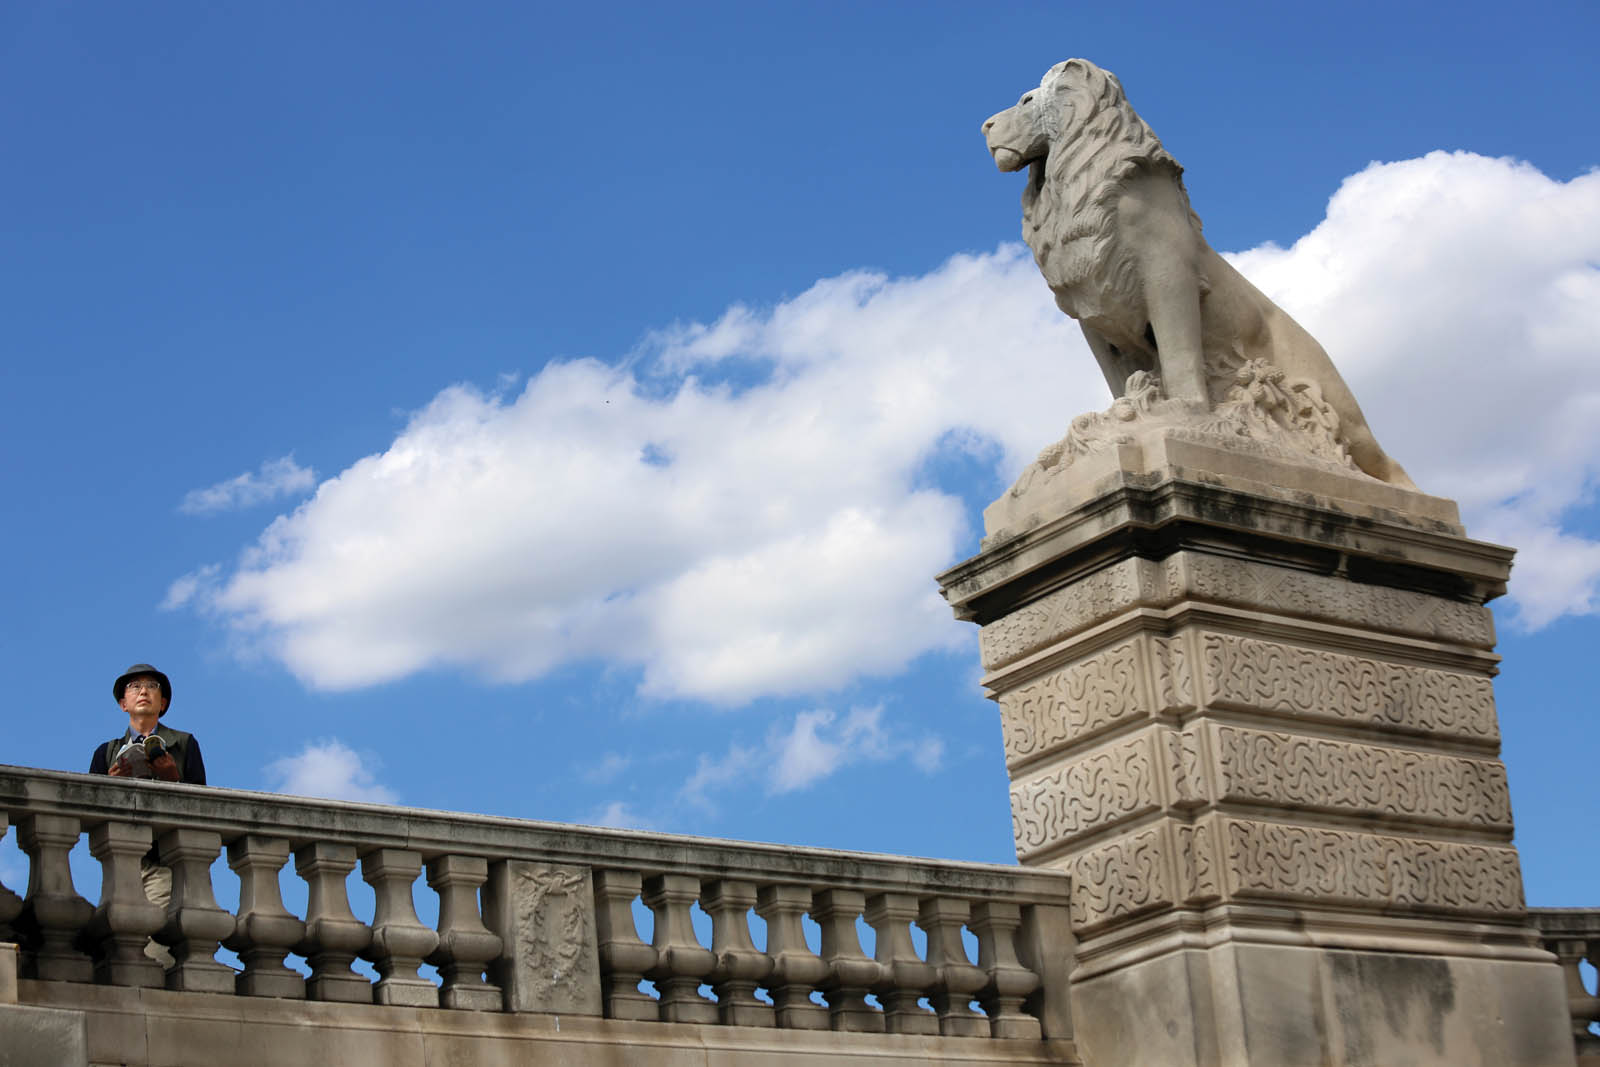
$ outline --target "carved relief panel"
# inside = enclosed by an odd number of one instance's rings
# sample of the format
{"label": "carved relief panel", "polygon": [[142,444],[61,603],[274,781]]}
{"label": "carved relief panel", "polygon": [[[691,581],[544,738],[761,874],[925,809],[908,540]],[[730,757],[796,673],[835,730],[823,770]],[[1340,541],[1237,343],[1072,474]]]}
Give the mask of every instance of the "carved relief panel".
{"label": "carved relief panel", "polygon": [[563,1014],[600,1015],[602,1011],[591,877],[587,868],[513,860],[492,864],[485,894],[485,921],[505,942],[504,955],[491,969],[505,993],[507,1010]]}
{"label": "carved relief panel", "polygon": [[1011,798],[1015,840],[1019,860],[1027,860],[1067,845],[1075,839],[1158,808],[1161,802],[1156,758],[1152,750],[1156,740],[1154,734],[1145,733],[1012,783]]}
{"label": "carved relief panel", "polygon": [[1380,660],[1233,634],[1206,632],[1200,636],[1204,697],[1208,705],[1369,726],[1384,727],[1467,740],[1491,746],[1499,740],[1492,687],[1489,677]]}
{"label": "carved relief panel", "polygon": [[1230,896],[1314,902],[1375,905],[1388,910],[1400,908],[1519,917],[1524,907],[1519,861],[1514,848],[1417,839],[1229,818],[1224,824],[1225,873]]}

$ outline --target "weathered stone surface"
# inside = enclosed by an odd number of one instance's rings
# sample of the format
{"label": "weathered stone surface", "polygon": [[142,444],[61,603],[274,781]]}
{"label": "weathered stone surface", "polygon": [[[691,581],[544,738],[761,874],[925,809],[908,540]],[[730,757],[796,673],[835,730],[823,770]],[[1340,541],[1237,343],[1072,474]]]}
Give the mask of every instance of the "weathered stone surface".
{"label": "weathered stone surface", "polygon": [[1158,809],[1162,803],[1155,735],[1148,733],[1108,745],[1012,783],[1011,800],[1015,839],[1019,859],[1029,860],[1049,852],[1076,839]]}
{"label": "weathered stone surface", "polygon": [[1519,863],[1514,849],[1246,820],[1228,819],[1219,823],[1226,885],[1230,896],[1374,906],[1390,913],[1408,908],[1520,918],[1524,910]]}
{"label": "weathered stone surface", "polygon": [[376,849],[361,856],[362,877],[374,888],[375,909],[369,946],[362,954],[374,963],[380,977],[372,992],[376,1003],[420,1007],[436,1007],[439,1003],[439,990],[432,982],[419,975],[420,964],[438,947],[438,934],[420,923],[415,911],[413,889],[422,867],[421,854],[414,851],[398,849]]}
{"label": "weathered stone surface", "polygon": [[1310,717],[1432,735],[1444,735],[1492,743],[1499,739],[1491,684],[1487,677],[1429,668],[1231,634],[1201,632],[1199,641],[1205,703],[1210,707],[1235,708],[1280,714],[1299,720]]}
{"label": "weathered stone surface", "polygon": [[1144,680],[1159,674],[1146,663],[1149,640],[1143,637],[1095,652],[1084,659],[998,696],[1007,762],[1014,769],[1069,742],[1081,743],[1132,718],[1147,716],[1168,705],[1166,701],[1152,699]]}
{"label": "weathered stone surface", "polygon": [[1166,573],[1160,565],[1149,560],[1127,559],[1089,576],[1032,604],[1024,605],[980,630],[980,647],[984,667],[991,669],[1005,665],[1141,603],[1158,604],[1166,601]]}
{"label": "weathered stone surface", "polygon": [[305,978],[284,963],[288,952],[305,937],[305,922],[284,909],[281,897],[279,875],[291,852],[288,840],[249,834],[228,843],[228,864],[240,878],[238,913],[234,934],[223,944],[238,954],[245,967],[234,983],[240,995],[304,998]]}
{"label": "weathered stone surface", "polygon": [[[940,580],[959,615],[980,623],[987,685],[1000,706],[1018,859],[1070,872],[1069,920],[1077,938],[1073,1020],[1091,1062],[1107,1064],[1570,1063],[1542,1029],[1561,1016],[1560,975],[1527,926],[1493,697],[1493,632],[1482,600],[1502,590],[1510,553],[1461,538],[1450,507],[1390,485],[1343,486],[1357,477],[1309,467],[1317,493],[1296,490],[1297,470],[1280,457],[1251,456],[1250,478],[1190,440],[1132,444],[1114,456],[1138,469],[1105,472],[1101,455],[1073,465],[1051,488],[1071,509],[1035,515]],[[1154,452],[1187,456],[1188,468],[1151,469],[1145,461]],[[1415,515],[1385,509],[1416,499]]]}
{"label": "weathered stone surface", "polygon": [[503,1007],[503,991],[495,984],[486,982],[483,976],[491,962],[502,957],[504,939],[484,926],[479,908],[479,891],[488,879],[488,863],[483,858],[448,855],[431,859],[428,864],[428,882],[440,895],[438,947],[427,960],[438,968],[443,984],[440,993],[440,1006],[453,1009],[496,1011]]}
{"label": "weathered stone surface", "polygon": [[[1127,557],[1092,561],[1086,556],[1112,536],[1141,536],[1145,543],[1137,558],[1152,564],[1184,551],[1217,556],[1205,534],[1216,525],[1269,538],[1271,556],[1245,552],[1242,561],[1368,586],[1441,596],[1480,611],[1484,601],[1503,594],[1513,551],[1464,538],[1454,502],[1373,481],[1359,475],[1322,472],[1284,461],[1242,455],[1217,442],[1205,443],[1174,436],[1119,445],[1117,451],[1073,466],[1074,475],[1001,508],[1004,498],[987,512],[982,554],[938,576],[944,594],[960,617],[986,626],[1071,584],[1095,577]],[[1159,590],[1147,583],[1141,591],[1146,598],[1175,596],[1181,585]],[[1388,610],[1378,617],[1381,624],[1396,616]],[[1336,596],[1327,610],[1339,610]],[[1285,604],[1285,615],[1300,614]]]}
{"label": "weathered stone surface", "polygon": [[[509,1014],[202,995],[54,982],[24,982],[24,999],[34,1005],[76,1013],[87,1022],[89,1062],[146,1067],[184,1063],[223,1063],[238,1067],[367,1067],[427,1067],[438,1064],[471,1064],[475,1067],[511,1067],[531,1063],[579,1067],[613,1067],[620,1063],[701,1067],[809,1067],[856,1062],[882,1067],[1072,1064],[1080,1063],[1071,1040],[952,1040],[937,1036],[841,1033],[682,1023],[673,1025],[540,1013]],[[50,1067],[75,1061],[47,1060]]]}
{"label": "weathered stone surface", "polygon": [[85,1067],[89,1064],[85,1016],[82,1012],[0,1003],[0,1064],[11,1067]]}
{"label": "weathered stone surface", "polygon": [[[1477,828],[1501,828],[1509,835],[1511,828],[1510,799],[1504,766],[1497,760],[1466,758],[1415,750],[1209,723],[1203,730],[1209,736],[1217,774],[1217,799],[1274,805],[1295,810],[1316,809],[1375,817],[1402,817],[1421,822]],[[1182,733],[1188,767],[1199,757],[1196,731]]]}
{"label": "weathered stone surface", "polygon": [[1210,951],[1184,950],[1077,984],[1078,1041],[1086,1063],[1128,1063],[1199,1067],[1206,1065],[1434,1064],[1533,1067],[1573,1063],[1570,1039],[1550,1019],[1560,976],[1543,963],[1231,943]]}
{"label": "weathered stone surface", "polygon": [[1338,577],[1304,572],[1247,561],[1186,552],[1172,557],[1169,570],[1178,596],[1331,622],[1352,624],[1384,632],[1437,639],[1488,650],[1494,643],[1493,616],[1488,607],[1404,589],[1354,583]]}
{"label": "weathered stone surface", "polygon": [[1072,855],[1067,866],[1072,875],[1071,911],[1074,927],[1081,935],[1115,921],[1132,917],[1157,907],[1177,902],[1169,839],[1174,830],[1171,826],[1159,825],[1131,833]]}
{"label": "weathered stone surface", "polygon": [[[1002,865],[927,859],[913,861],[901,856],[648,832],[584,827],[549,822],[300,797],[245,790],[150,783],[0,764],[0,806],[9,811],[68,812],[88,823],[127,818],[131,810],[155,825],[204,825],[228,842],[270,826],[273,836],[324,844],[318,855],[338,853],[354,868],[353,841],[371,847],[410,848],[426,856],[454,854],[515,858],[578,867],[691,873],[703,879],[748,878],[758,871],[763,881],[801,885],[817,881],[874,892],[899,890],[1030,903],[1064,898],[1064,881],[1058,873]],[[296,868],[315,851],[296,845]],[[93,905],[82,903],[85,922]]]}
{"label": "weathered stone surface", "polygon": [[34,930],[37,943],[22,959],[22,973],[43,979],[88,982],[92,977],[92,960],[77,947],[78,935],[90,920],[94,909],[74,888],[68,857],[70,849],[78,843],[82,821],[72,817],[42,814],[27,816],[18,821],[18,840],[30,859],[29,887],[20,919]]}
{"label": "weathered stone surface", "polygon": [[18,946],[12,942],[0,942],[0,1005],[18,1003],[19,955]]}
{"label": "weathered stone surface", "polygon": [[507,1011],[544,1012],[574,1015],[600,1015],[602,1010],[591,875],[586,868],[508,860],[492,866],[485,904],[485,923],[501,937],[505,947],[491,971],[503,989]]}
{"label": "weathered stone surface", "polygon": [[222,993],[234,992],[236,972],[214,958],[222,941],[234,933],[237,919],[217,905],[211,883],[210,868],[221,852],[220,835],[208,830],[185,828],[166,831],[157,839],[162,863],[174,872],[166,922],[155,939],[170,947],[177,962],[167,973],[166,980],[169,989]]}

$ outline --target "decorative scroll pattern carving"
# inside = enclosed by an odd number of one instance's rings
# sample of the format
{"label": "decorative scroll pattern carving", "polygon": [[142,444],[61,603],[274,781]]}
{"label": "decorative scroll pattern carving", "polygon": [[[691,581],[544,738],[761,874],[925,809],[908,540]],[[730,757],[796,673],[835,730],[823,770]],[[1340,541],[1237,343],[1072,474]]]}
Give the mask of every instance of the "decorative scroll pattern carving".
{"label": "decorative scroll pattern carving", "polygon": [[1193,708],[1197,703],[1192,664],[1187,651],[1187,644],[1183,638],[1152,637],[1150,643],[1152,666],[1152,679],[1158,704],[1161,709],[1181,711]]}
{"label": "decorative scroll pattern carving", "polygon": [[1171,784],[1173,806],[1179,808],[1195,807],[1205,803],[1208,795],[1202,771],[1198,737],[1193,730],[1182,732],[1169,730],[1164,733],[1162,744],[1166,755],[1169,780]]}
{"label": "decorative scroll pattern carving", "polygon": [[1190,596],[1332,621],[1457,642],[1479,648],[1492,648],[1494,639],[1489,608],[1411,591],[1357,583],[1345,579],[1185,551],[1168,560],[1177,564],[1172,573],[1176,579],[1180,573],[1183,589]]}
{"label": "decorative scroll pattern carving", "polygon": [[1158,828],[1151,828],[1117,840],[1074,857],[1071,864],[1072,884],[1070,908],[1074,928],[1079,932],[1171,902],[1173,896],[1162,848],[1162,831]]}
{"label": "decorative scroll pattern carving", "polygon": [[1202,903],[1220,898],[1221,890],[1214,861],[1213,837],[1209,823],[1203,823],[1192,826],[1177,826],[1175,832],[1178,848],[1181,899],[1186,903]]}
{"label": "decorative scroll pattern carving", "polygon": [[1013,783],[1010,794],[1018,859],[1025,859],[1048,848],[1160,806],[1155,764],[1151,751],[1152,737],[1138,736],[1052,771]]}
{"label": "decorative scroll pattern carving", "polygon": [[1191,597],[1322,620],[1459,643],[1488,650],[1494,646],[1492,615],[1487,607],[1423,593],[1368,584],[1271,565],[1183,551],[1161,562],[1131,558],[1083,579],[982,628],[979,641],[984,668],[998,668],[1139,603],[1163,606]]}
{"label": "decorative scroll pattern carving", "polygon": [[512,884],[513,906],[516,919],[516,978],[521,999],[543,1011],[572,1010],[575,992],[597,987],[600,980],[595,972],[595,935],[589,913],[590,888],[584,872],[570,868],[517,863]]}
{"label": "decorative scroll pattern carving", "polygon": [[1510,829],[1513,822],[1504,766],[1497,760],[1470,759],[1392,748],[1216,725],[1214,732],[1221,799],[1236,799],[1382,815],[1390,814],[1451,824]]}
{"label": "decorative scroll pattern carving", "polygon": [[1524,906],[1518,860],[1514,848],[1459,844],[1231,819],[1226,824],[1228,884],[1232,895],[1415,908],[1473,913],[1520,915]]}
{"label": "decorative scroll pattern carving", "polygon": [[980,649],[983,666],[991,670],[1005,665],[1124,610],[1142,601],[1158,599],[1163,582],[1160,564],[1140,559],[1128,559],[1093,574],[983,627],[980,632]]}
{"label": "decorative scroll pattern carving", "polygon": [[1072,741],[1078,741],[1095,734],[1124,719],[1142,714],[1141,660],[1137,643],[1128,641],[1000,696],[1001,716],[1008,767]]}
{"label": "decorative scroll pattern carving", "polygon": [[1485,741],[1498,740],[1492,688],[1487,678],[1456,672],[1398,664],[1226,634],[1205,633],[1201,643],[1208,698],[1212,702],[1318,718],[1383,725]]}

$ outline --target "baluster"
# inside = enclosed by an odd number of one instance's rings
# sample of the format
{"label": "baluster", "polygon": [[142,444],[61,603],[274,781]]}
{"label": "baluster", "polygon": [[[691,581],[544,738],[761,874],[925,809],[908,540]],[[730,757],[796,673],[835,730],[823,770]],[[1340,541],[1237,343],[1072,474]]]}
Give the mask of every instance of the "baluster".
{"label": "baluster", "polygon": [[920,1006],[919,1001],[922,996],[933,992],[937,979],[937,969],[917,956],[910,934],[910,924],[918,915],[917,898],[902,894],[877,894],[868,901],[866,917],[875,932],[875,958],[884,973],[876,990],[884,1009],[884,1021],[887,1032],[910,1034],[939,1034],[939,1021],[936,1015]]}
{"label": "baluster", "polygon": [[967,901],[942,897],[923,900],[917,920],[928,936],[928,963],[937,969],[937,979],[930,1000],[938,1014],[940,1033],[946,1036],[985,1037],[989,1035],[989,1020],[972,1009],[971,1002],[988,983],[988,975],[969,962],[960,930],[970,917],[970,906]]}
{"label": "baluster", "polygon": [[438,947],[438,934],[420,923],[414,907],[413,887],[422,870],[422,856],[412,850],[378,849],[361,856],[362,878],[375,888],[376,902],[370,946],[364,955],[373,962],[380,976],[375,988],[375,1001],[380,1004],[422,1007],[439,1007],[439,989],[430,981],[419,976],[418,969],[425,958]]}
{"label": "baluster", "polygon": [[1589,1023],[1600,1017],[1600,997],[1588,993],[1583,983],[1581,964],[1586,958],[1589,943],[1581,938],[1560,937],[1554,939],[1546,938],[1544,946],[1554,952],[1562,968],[1565,978],[1569,1009],[1572,1019],[1572,1031],[1575,1038],[1581,1041],[1592,1036],[1589,1030]]}
{"label": "baluster", "polygon": [[1000,1038],[1040,1039],[1041,1031],[1039,1020],[1020,1011],[1023,999],[1039,985],[1039,977],[1023,966],[1017,958],[1015,939],[1022,920],[1018,904],[1001,902],[981,902],[974,906],[971,927],[979,939],[979,968],[986,973],[988,981],[980,996],[980,1003],[989,1016],[992,1037]]}
{"label": "baluster", "polygon": [[855,922],[864,909],[864,894],[854,890],[833,889],[817,893],[811,913],[821,928],[821,954],[829,969],[821,988],[828,1002],[832,1030],[884,1032],[883,1015],[866,1003],[864,997],[882,981],[882,968],[862,952]]}
{"label": "baluster", "polygon": [[296,873],[308,883],[306,940],[294,950],[306,958],[313,971],[305,985],[309,999],[355,1003],[372,1003],[373,995],[370,981],[351,970],[350,964],[370,943],[372,932],[351,913],[345,880],[356,864],[355,848],[351,845],[317,842],[295,849]]}
{"label": "baluster", "polygon": [[776,1022],[774,1008],[755,999],[754,992],[759,982],[772,971],[773,961],[753,946],[748,918],[749,909],[758,901],[754,885],[739,881],[719,880],[708,885],[702,896],[702,906],[713,918],[712,954],[715,962],[710,981],[717,998],[718,1019],[725,1025],[773,1027]]}
{"label": "baluster", "polygon": [[233,969],[214,959],[221,941],[235,932],[235,918],[217,905],[211,884],[210,867],[222,851],[219,833],[197,829],[172,829],[162,834],[158,842],[161,863],[172,870],[172,892],[167,908],[167,922],[156,935],[156,940],[172,948],[176,963],[167,973],[167,988],[179,991],[233,993],[236,975]]}
{"label": "baluster", "polygon": [[656,950],[656,964],[645,973],[655,984],[660,995],[660,1019],[666,1022],[716,1023],[717,1006],[699,994],[698,987],[711,971],[714,963],[712,953],[698,942],[693,930],[690,911],[700,892],[700,879],[689,875],[666,874],[653,877],[644,884],[643,900],[655,915],[653,945]]}
{"label": "baluster", "polygon": [[656,964],[656,950],[639,939],[632,912],[632,902],[641,893],[641,876],[635,872],[599,869],[594,875],[594,888],[598,950],[602,968],[602,987],[604,1014],[608,1019],[655,1020],[661,1016],[657,1001],[638,989],[645,973]]}
{"label": "baluster", "polygon": [[94,977],[91,959],[73,946],[76,938],[91,917],[94,907],[74,890],[68,856],[80,835],[80,823],[76,818],[56,815],[28,815],[18,823],[19,842],[31,861],[28,887],[21,920],[32,928],[34,945],[23,957],[24,976],[45,980],[89,982]]}
{"label": "baluster", "polygon": [[122,986],[161,987],[164,982],[163,968],[144,951],[150,936],[165,924],[165,909],[147,899],[140,874],[140,862],[152,843],[151,827],[109,821],[93,827],[89,832],[90,851],[102,866],[101,898],[87,928],[87,937],[98,945],[99,955],[93,967],[97,982]]}
{"label": "baluster", "polygon": [[283,907],[279,882],[280,872],[291,854],[288,840],[248,834],[228,844],[228,865],[240,878],[239,910],[235,932],[223,944],[237,953],[244,964],[244,971],[236,977],[235,991],[242,995],[300,999],[305,998],[305,978],[285,964],[285,956],[305,937],[305,923]]}
{"label": "baluster", "polygon": [[812,906],[812,892],[807,886],[774,885],[760,888],[756,912],[767,922],[767,953],[774,963],[767,987],[773,998],[778,1026],[789,1029],[824,1030],[829,1028],[828,1009],[812,1000],[810,995],[828,975],[828,965],[807,947],[801,918]]}
{"label": "baluster", "polygon": [[[14,942],[18,938],[11,924],[22,911],[22,898],[0,883],[0,942]],[[4,811],[0,811],[0,842],[5,838],[9,826],[8,817]]]}
{"label": "baluster", "polygon": [[439,894],[438,948],[427,960],[438,968],[443,980],[440,1001],[443,1007],[484,1011],[500,1011],[503,1005],[501,988],[484,980],[484,973],[489,963],[501,954],[503,943],[501,937],[487,929],[481,920],[478,891],[488,877],[487,859],[445,854],[432,860],[427,865],[428,884]]}

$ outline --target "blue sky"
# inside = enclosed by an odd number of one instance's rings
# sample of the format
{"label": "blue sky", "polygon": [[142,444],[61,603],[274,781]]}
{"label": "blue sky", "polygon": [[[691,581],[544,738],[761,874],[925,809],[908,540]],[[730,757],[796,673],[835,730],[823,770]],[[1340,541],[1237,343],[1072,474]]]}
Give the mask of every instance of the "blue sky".
{"label": "blue sky", "polygon": [[996,712],[979,694],[975,633],[937,600],[932,575],[976,551],[982,509],[1073,416],[1109,401],[1081,343],[1018,246],[1020,178],[995,172],[977,129],[1060,59],[1082,54],[1119,74],[1133,102],[1181,162],[1208,236],[1320,338],[1344,370],[1384,444],[1426,489],[1460,499],[1473,535],[1522,548],[1509,598],[1495,604],[1505,665],[1496,687],[1530,902],[1594,904],[1600,864],[1573,832],[1597,818],[1591,660],[1600,634],[1600,360],[1600,107],[1591,58],[1600,16],[1590,3],[1430,6],[884,4],[6,5],[0,9],[0,195],[5,207],[0,312],[8,417],[2,422],[8,610],[1,634],[17,715],[0,761],[76,770],[124,723],[108,687],[127,663],[149,659],[174,677],[171,723],[202,738],[213,784],[321,792],[455,810],[990,861],[1014,859]]}

